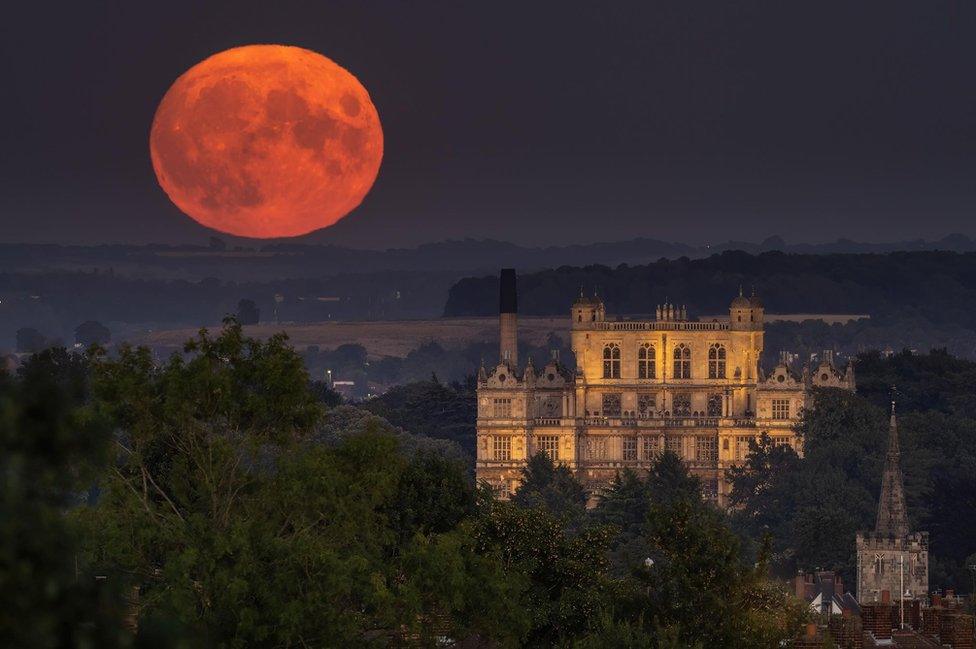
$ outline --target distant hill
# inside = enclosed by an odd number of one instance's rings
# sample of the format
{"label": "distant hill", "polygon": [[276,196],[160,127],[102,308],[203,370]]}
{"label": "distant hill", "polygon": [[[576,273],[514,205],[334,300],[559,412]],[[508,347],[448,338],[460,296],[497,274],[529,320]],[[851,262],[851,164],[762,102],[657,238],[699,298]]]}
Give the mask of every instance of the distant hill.
{"label": "distant hill", "polygon": [[[779,349],[799,350],[845,346],[850,353],[873,347],[912,348],[948,347],[955,354],[970,358],[976,354],[976,253],[938,252],[898,252],[883,254],[786,254],[774,251],[755,255],[737,251],[696,259],[661,260],[647,265],[609,267],[604,265],[570,266],[519,275],[520,312],[529,315],[565,315],[580,290],[601,295],[609,314],[649,314],[663,301],[687,305],[691,316],[723,314],[741,286],[748,295],[754,288],[770,313],[868,313],[872,319],[844,324],[806,323],[779,323],[768,328]],[[497,311],[497,274],[462,279],[451,287],[443,315],[452,317],[489,316]]]}
{"label": "distant hill", "polygon": [[270,279],[314,278],[342,274],[393,271],[451,271],[463,274],[490,272],[505,265],[528,271],[565,266],[645,264],[661,259],[702,258],[725,251],[736,250],[753,253],[776,251],[807,254],[878,253],[898,251],[945,250],[959,252],[976,251],[976,242],[960,233],[930,242],[921,240],[884,243],[865,243],[842,239],[824,244],[789,244],[777,235],[757,243],[736,241],[700,246],[644,238],[564,246],[528,247],[502,241],[469,239],[444,241],[408,248],[365,250],[332,245],[313,245],[297,242],[272,242],[263,244],[233,245],[214,237],[209,246],[121,245],[91,246],[71,246],[28,244],[0,244],[0,272],[49,272],[55,270],[101,270],[143,278],[192,279],[213,278],[238,281],[266,281]]}

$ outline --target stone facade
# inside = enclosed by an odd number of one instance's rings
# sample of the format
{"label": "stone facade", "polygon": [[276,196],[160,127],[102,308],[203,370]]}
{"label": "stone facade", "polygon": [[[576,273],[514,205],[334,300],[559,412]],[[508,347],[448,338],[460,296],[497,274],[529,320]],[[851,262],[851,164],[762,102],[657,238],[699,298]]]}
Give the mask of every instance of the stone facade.
{"label": "stone facade", "polygon": [[503,273],[501,357],[494,369],[481,368],[478,375],[477,476],[493,485],[502,498],[517,488],[521,469],[527,458],[541,450],[571,469],[593,493],[598,493],[624,467],[645,471],[664,448],[676,451],[702,480],[706,494],[724,503],[729,490],[723,473],[747,457],[749,441],[767,432],[775,441],[803,451],[793,430],[813,385],[854,389],[853,369],[837,370],[829,353],[812,372],[808,367],[796,376],[783,361],[766,377],[758,364],[763,351],[764,306],[759,298],[740,295],[731,301],[728,318],[690,320],[685,308],[669,304],[659,307],[653,319],[608,319],[602,300],[581,295],[570,308],[575,368],[567,368],[554,358],[540,370],[530,363],[521,368],[513,363],[514,282]]}
{"label": "stone facade", "polygon": [[896,416],[893,402],[890,422],[889,439],[882,482],[882,487],[875,530],[858,532],[856,539],[857,557],[857,598],[862,604],[881,601],[886,592],[892,594],[894,600],[908,600],[925,596],[928,592],[928,532],[910,532],[899,460],[900,455]]}

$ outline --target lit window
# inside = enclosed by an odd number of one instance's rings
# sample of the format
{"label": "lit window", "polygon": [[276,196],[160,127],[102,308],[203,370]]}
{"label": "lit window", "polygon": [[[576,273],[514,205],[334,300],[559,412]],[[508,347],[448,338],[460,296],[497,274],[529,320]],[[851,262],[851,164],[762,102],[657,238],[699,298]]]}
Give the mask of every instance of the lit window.
{"label": "lit window", "polygon": [[674,395],[672,400],[673,408],[672,408],[674,416],[678,417],[691,415],[691,395],[687,393],[679,393]]}
{"label": "lit window", "polygon": [[656,376],[656,355],[655,348],[649,343],[642,343],[638,349],[638,379],[654,379]]}
{"label": "lit window", "polygon": [[511,438],[507,437],[495,436],[493,441],[494,447],[494,459],[496,460],[507,461],[511,459]]}
{"label": "lit window", "polygon": [[637,461],[637,437],[625,437],[623,440],[623,461]]}
{"label": "lit window", "polygon": [[691,349],[683,343],[674,348],[673,356],[674,372],[673,371],[674,378],[681,379],[691,379]]}
{"label": "lit window", "polygon": [[721,417],[723,408],[723,396],[719,393],[712,393],[708,395],[706,415],[709,417]]}
{"label": "lit window", "polygon": [[620,378],[620,360],[621,356],[620,347],[615,343],[609,343],[604,347],[603,354],[603,378]]}
{"label": "lit window", "polygon": [[512,398],[496,398],[493,400],[494,406],[494,417],[499,418],[511,418],[512,414]]}
{"label": "lit window", "polygon": [[772,399],[772,418],[782,420],[789,419],[790,415],[790,401],[787,399]]}
{"label": "lit window", "polygon": [[654,394],[645,394],[638,394],[638,414],[640,418],[648,418],[653,417],[656,409],[656,398]]}
{"label": "lit window", "polygon": [[602,408],[603,416],[610,417],[619,417],[621,413],[621,395],[618,393],[604,393],[602,396]]}
{"label": "lit window", "polygon": [[666,439],[666,449],[678,455],[679,457],[683,457],[683,444],[681,436],[668,436]]}
{"label": "lit window", "polygon": [[717,343],[709,347],[708,356],[708,375],[710,379],[722,379],[726,378],[726,350],[724,346]]}
{"label": "lit window", "polygon": [[641,448],[640,452],[642,461],[652,461],[656,458],[660,451],[659,444],[659,439],[656,437],[641,437]]}
{"label": "lit window", "polygon": [[695,442],[696,444],[696,461],[703,463],[714,463],[717,459],[717,438],[714,436],[696,436]]}
{"label": "lit window", "polygon": [[553,461],[557,461],[559,456],[558,451],[558,436],[539,436],[537,442],[539,451],[546,453]]}
{"label": "lit window", "polygon": [[750,449],[749,443],[754,438],[750,436],[737,436],[735,439],[735,453],[734,460],[745,460],[748,456]]}
{"label": "lit window", "polygon": [[598,438],[589,438],[586,442],[586,451],[587,459],[596,460],[601,460],[607,458],[607,443],[606,439]]}

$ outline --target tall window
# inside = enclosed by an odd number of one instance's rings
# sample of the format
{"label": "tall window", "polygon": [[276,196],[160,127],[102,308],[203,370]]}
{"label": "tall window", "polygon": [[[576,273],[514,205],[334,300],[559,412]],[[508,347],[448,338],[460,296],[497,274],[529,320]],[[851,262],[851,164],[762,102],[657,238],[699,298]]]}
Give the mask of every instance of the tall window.
{"label": "tall window", "polygon": [[638,415],[640,419],[653,417],[656,407],[656,398],[654,394],[640,393],[642,394],[638,394]]}
{"label": "tall window", "polygon": [[608,417],[619,417],[621,413],[621,395],[618,393],[604,393],[602,396],[602,400],[603,416]]}
{"label": "tall window", "polygon": [[751,436],[737,436],[735,439],[735,451],[734,460],[744,460],[748,457],[750,450],[750,442],[754,438]]}
{"label": "tall window", "polygon": [[706,415],[709,417],[721,417],[723,408],[723,399],[721,393],[712,393],[708,395]]}
{"label": "tall window", "polygon": [[716,343],[709,348],[708,355],[708,375],[710,379],[722,379],[726,378],[726,358],[727,356],[725,347],[720,344]]}
{"label": "tall window", "polygon": [[670,435],[666,437],[666,450],[673,452],[680,457],[683,457],[683,444],[682,437],[677,435]]}
{"label": "tall window", "polygon": [[621,351],[619,346],[615,343],[609,343],[604,347],[603,354],[603,378],[620,378]]}
{"label": "tall window", "polygon": [[772,419],[789,419],[790,415],[790,401],[787,399],[772,399]]}
{"label": "tall window", "polygon": [[607,455],[607,443],[606,439],[600,438],[589,438],[586,442],[586,449],[587,459],[596,460],[606,459]]}
{"label": "tall window", "polygon": [[638,348],[638,379],[654,379],[656,376],[656,355],[655,348],[649,343],[642,343]]}
{"label": "tall window", "polygon": [[703,463],[714,463],[717,459],[717,437],[709,435],[705,436],[696,436],[696,461]]}
{"label": "tall window", "polygon": [[512,398],[495,398],[493,403],[494,407],[494,417],[499,418],[511,418],[512,414]]}
{"label": "tall window", "polygon": [[494,459],[497,460],[507,461],[511,459],[511,438],[507,437],[495,436],[493,441],[494,449]]}
{"label": "tall window", "polygon": [[643,461],[653,461],[658,456],[660,449],[658,437],[649,437],[642,437],[641,440],[640,459]]}
{"label": "tall window", "polygon": [[673,409],[673,415],[677,417],[691,415],[691,395],[687,393],[679,393],[673,395],[672,401]]}
{"label": "tall window", "polygon": [[623,461],[637,461],[637,437],[623,437]]}
{"label": "tall window", "polygon": [[538,450],[548,454],[551,460],[556,461],[559,459],[558,448],[558,436],[550,435],[548,436],[540,436],[537,438]]}
{"label": "tall window", "polygon": [[674,348],[673,356],[674,366],[673,377],[679,379],[691,379],[691,348],[682,343]]}

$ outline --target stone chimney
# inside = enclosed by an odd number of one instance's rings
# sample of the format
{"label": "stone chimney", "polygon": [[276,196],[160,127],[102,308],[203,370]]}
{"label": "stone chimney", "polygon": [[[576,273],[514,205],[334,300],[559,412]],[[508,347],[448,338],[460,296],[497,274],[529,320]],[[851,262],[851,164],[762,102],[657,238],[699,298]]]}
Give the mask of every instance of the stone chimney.
{"label": "stone chimney", "polygon": [[502,363],[506,363],[513,370],[518,367],[517,334],[517,300],[516,277],[515,269],[506,268],[501,270],[500,276],[499,311],[500,341],[500,358]]}

